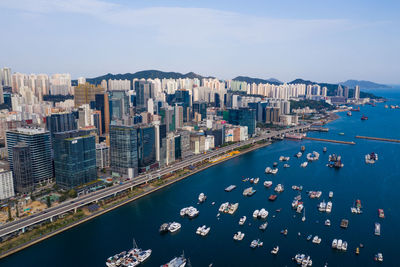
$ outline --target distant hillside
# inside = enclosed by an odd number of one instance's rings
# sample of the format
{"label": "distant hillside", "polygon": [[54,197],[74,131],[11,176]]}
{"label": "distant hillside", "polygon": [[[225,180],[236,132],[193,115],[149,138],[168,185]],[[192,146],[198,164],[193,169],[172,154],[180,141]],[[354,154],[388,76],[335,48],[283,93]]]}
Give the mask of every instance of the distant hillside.
{"label": "distant hillside", "polygon": [[274,78],[266,79],[254,78],[243,76],[239,76],[235,78],[232,80],[246,82],[252,84],[252,83],[256,83],[257,84],[262,83],[266,84],[266,83],[278,85],[282,84],[284,83]]}
{"label": "distant hillside", "polygon": [[187,74],[183,74],[176,72],[165,72],[157,70],[146,70],[144,71],[140,71],[135,73],[117,74],[113,74],[109,73],[105,75],[93,78],[89,78],[85,80],[88,82],[96,85],[101,83],[102,80],[115,79],[125,79],[132,80],[136,78],[141,79],[141,78],[148,79],[153,79],[157,78],[162,79],[167,78],[165,79],[173,78],[171,79],[188,78],[192,79],[196,78],[200,79],[205,78],[214,78],[212,77],[205,77],[192,72],[186,73]]}
{"label": "distant hillside", "polygon": [[355,88],[356,85],[359,85],[361,89],[382,89],[389,88],[391,87],[383,84],[380,84],[369,81],[359,80],[347,80],[347,81],[339,83],[339,84],[347,86],[350,88]]}

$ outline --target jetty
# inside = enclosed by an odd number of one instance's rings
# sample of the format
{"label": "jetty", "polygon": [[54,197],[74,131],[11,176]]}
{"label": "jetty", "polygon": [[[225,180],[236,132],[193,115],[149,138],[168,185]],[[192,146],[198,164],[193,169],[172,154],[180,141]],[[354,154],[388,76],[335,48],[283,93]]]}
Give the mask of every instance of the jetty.
{"label": "jetty", "polygon": [[313,131],[324,132],[328,132],[329,130],[329,128],[323,127],[319,127],[311,126],[309,129],[309,131]]}
{"label": "jetty", "polygon": [[303,139],[310,140],[326,142],[334,143],[343,144],[355,145],[356,143],[353,141],[344,141],[328,139],[317,138],[309,137],[303,137]]}
{"label": "jetty", "polygon": [[400,143],[400,140],[396,139],[381,138],[377,137],[360,136],[356,136],[356,138],[360,139],[373,140],[378,141],[391,142]]}

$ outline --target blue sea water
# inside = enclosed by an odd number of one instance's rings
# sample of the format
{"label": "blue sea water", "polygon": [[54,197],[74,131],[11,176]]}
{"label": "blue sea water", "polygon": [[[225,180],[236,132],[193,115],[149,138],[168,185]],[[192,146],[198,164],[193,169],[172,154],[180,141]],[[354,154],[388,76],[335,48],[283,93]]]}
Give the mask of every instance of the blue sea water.
{"label": "blue sea water", "polygon": [[[159,266],[184,252],[193,266],[207,266],[211,263],[215,266],[297,266],[291,259],[297,253],[309,254],[313,260],[313,266],[323,266],[326,262],[331,266],[398,266],[398,240],[400,236],[400,208],[399,201],[400,179],[400,144],[355,139],[355,135],[362,135],[400,139],[400,109],[384,109],[384,103],[376,106],[364,106],[350,117],[341,112],[339,119],[329,124],[330,131],[326,133],[309,133],[309,136],[342,140],[353,140],[357,145],[347,145],[309,141],[286,141],[277,142],[268,147],[243,155],[194,175],[184,180],[83,224],[1,260],[0,266],[103,266],[107,257],[132,247],[132,238],[136,239],[140,248],[153,250],[152,256],[141,266]],[[301,216],[291,209],[291,202],[298,193],[291,189],[291,185],[303,185],[303,199],[306,210],[306,222],[301,222]],[[306,158],[297,159],[293,157],[303,144],[308,152],[318,151],[321,155],[319,160],[309,164],[306,169],[299,166]],[[281,162],[276,176],[265,176],[264,168],[279,160],[279,155],[290,156],[290,168],[284,169]],[[263,208],[269,210],[268,227],[264,233],[257,228],[263,222],[252,218],[253,210]],[[159,235],[158,230],[160,224],[176,220],[182,224],[181,230],[174,234]],[[221,214],[220,219],[216,217],[219,205],[226,201],[239,202],[239,208],[234,215]],[[254,186],[257,191],[252,197],[244,197],[241,192],[251,184],[242,182],[243,177],[260,177],[260,182]],[[334,191],[332,214],[320,213],[317,208],[318,203],[324,199],[328,201],[328,191]],[[330,153],[336,153],[342,156],[344,168],[337,170],[325,167]],[[180,209],[191,204],[200,210],[200,215],[192,220],[178,216]],[[392,90],[376,92],[390,99],[388,104],[400,104],[400,91]],[[345,240],[349,243],[348,252],[341,252],[331,249],[331,243],[334,238]],[[285,190],[274,203],[267,200],[277,183],[284,184]],[[364,164],[364,155],[373,151],[379,154],[379,161],[373,165]],[[364,213],[358,215],[351,214],[350,209],[356,199],[361,199]],[[196,236],[195,229],[204,224],[212,228],[207,237]],[[307,190],[321,190],[323,194],[320,200],[307,198]],[[264,242],[264,246],[253,250],[249,247],[251,240],[259,238]],[[321,236],[321,244],[317,245],[305,240],[308,234]],[[246,235],[243,241],[234,243],[233,234],[237,231],[243,231]],[[376,252],[383,252],[384,262],[379,264],[372,260]],[[196,204],[199,192],[204,192],[208,197],[204,204]],[[381,222],[381,236],[374,236],[374,222]],[[349,229],[342,229],[339,225],[342,218],[349,219]],[[224,192],[224,188],[234,183],[238,187],[230,193]],[[244,226],[238,226],[239,218],[245,214],[248,218]],[[378,219],[378,208],[384,208],[386,219]],[[276,244],[280,247],[279,254],[275,256],[269,253]],[[264,180],[272,180],[274,185],[268,190],[263,185]],[[365,244],[359,255],[355,255],[355,248],[361,243]],[[285,237],[279,232],[286,227],[289,234]],[[332,226],[326,227],[323,223],[329,217]],[[370,118],[366,121],[359,120],[363,113]],[[322,153],[322,147],[327,147],[328,153]],[[281,213],[275,212],[281,207]]]}

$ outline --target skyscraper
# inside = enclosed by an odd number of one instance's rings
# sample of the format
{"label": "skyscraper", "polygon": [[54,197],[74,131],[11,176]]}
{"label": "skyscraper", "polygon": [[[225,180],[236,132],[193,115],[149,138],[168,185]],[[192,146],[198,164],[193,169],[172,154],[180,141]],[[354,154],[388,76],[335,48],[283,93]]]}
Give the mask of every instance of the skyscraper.
{"label": "skyscraper", "polygon": [[34,180],[32,166],[31,154],[29,146],[23,142],[19,142],[12,148],[13,154],[13,162],[14,184],[14,188],[17,193],[23,193],[21,194],[32,192],[34,189]]}
{"label": "skyscraper", "polygon": [[354,99],[358,100],[360,97],[360,87],[357,85],[356,84],[354,91]]}
{"label": "skyscraper", "polygon": [[100,86],[97,86],[87,83],[83,84],[79,84],[79,85],[75,87],[74,98],[75,103],[75,107],[78,107],[84,104],[90,104],[91,101],[95,101],[95,95],[104,93],[104,89]]}
{"label": "skyscraper", "polygon": [[135,85],[136,97],[136,111],[140,113],[147,110],[148,99],[153,98],[154,98],[154,84],[150,82],[142,81],[136,81],[134,87]]}
{"label": "skyscraper", "polygon": [[0,200],[8,199],[9,198],[14,196],[15,195],[14,190],[13,176],[11,171],[0,169]]}
{"label": "skyscraper", "polygon": [[76,119],[73,113],[63,112],[59,112],[61,113],[56,113],[49,115],[51,116],[46,117],[46,127],[48,131],[52,134],[59,132],[63,132],[67,131],[76,130],[77,126]]}
{"label": "skyscraper", "polygon": [[137,147],[138,157],[138,166],[141,171],[146,171],[148,167],[149,167],[156,162],[156,134],[154,126],[143,126],[137,129],[137,140],[138,149]]}
{"label": "skyscraper", "polygon": [[39,183],[46,180],[51,179],[53,176],[52,164],[51,155],[51,150],[50,133],[42,128],[17,128],[16,130],[6,131],[6,138],[8,154],[8,160],[10,164],[11,169],[13,170],[13,147],[19,142],[25,142],[26,145],[29,146],[30,156],[32,163],[32,175],[35,183]]}
{"label": "skyscraper", "polygon": [[120,175],[125,175],[130,178],[134,178],[138,173],[138,161],[137,138],[137,127],[128,125],[110,125],[110,151],[111,167],[112,171]]}
{"label": "skyscraper", "polygon": [[75,131],[56,133],[54,136],[54,163],[56,183],[63,188],[70,189],[97,179],[96,156],[95,137],[91,135],[86,135],[86,131]]}

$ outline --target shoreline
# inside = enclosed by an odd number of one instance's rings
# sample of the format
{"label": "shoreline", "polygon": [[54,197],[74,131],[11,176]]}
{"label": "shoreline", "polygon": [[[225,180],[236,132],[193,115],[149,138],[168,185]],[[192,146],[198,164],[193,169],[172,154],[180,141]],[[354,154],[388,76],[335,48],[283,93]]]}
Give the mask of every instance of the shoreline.
{"label": "shoreline", "polygon": [[80,225],[95,218],[118,208],[148,195],[162,189],[202,171],[219,164],[229,160],[235,158],[253,151],[258,149],[266,147],[272,144],[272,142],[266,142],[261,144],[256,143],[255,146],[244,150],[237,154],[230,156],[209,164],[197,170],[192,171],[180,177],[178,177],[164,184],[151,189],[149,191],[143,192],[138,195],[121,202],[103,210],[99,211],[73,223],[43,236],[41,236],[26,243],[0,254],[0,259],[4,258],[27,248],[43,241],[56,235]]}

